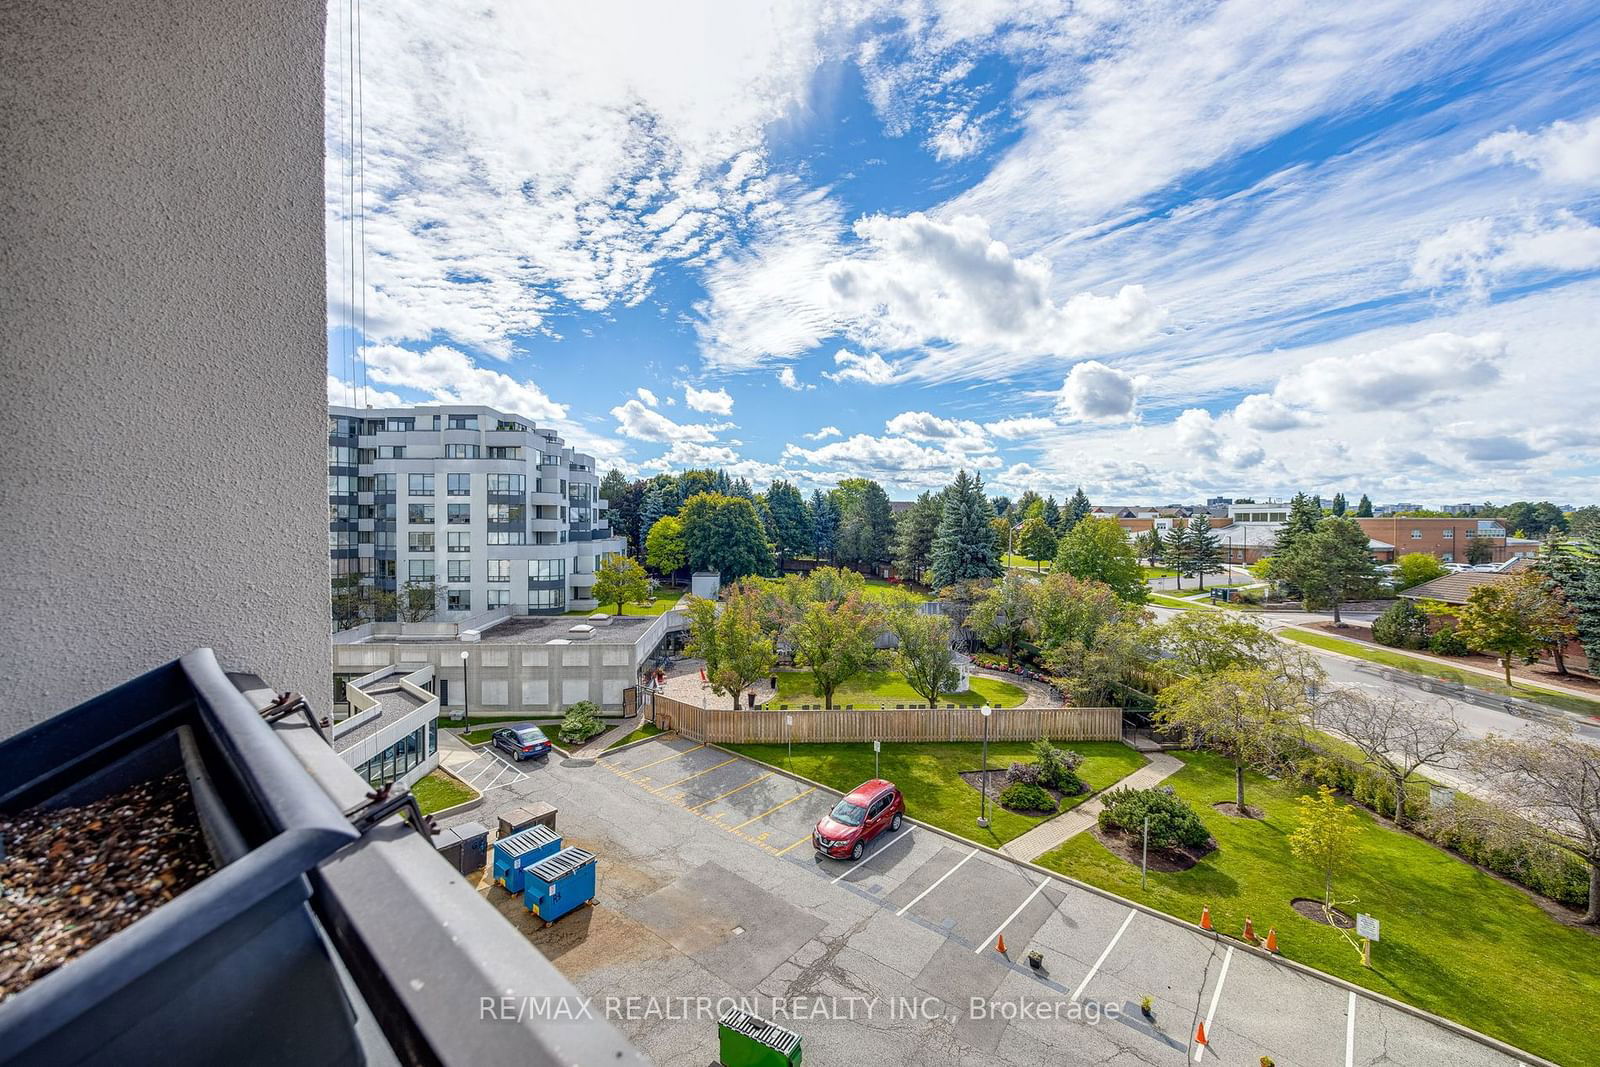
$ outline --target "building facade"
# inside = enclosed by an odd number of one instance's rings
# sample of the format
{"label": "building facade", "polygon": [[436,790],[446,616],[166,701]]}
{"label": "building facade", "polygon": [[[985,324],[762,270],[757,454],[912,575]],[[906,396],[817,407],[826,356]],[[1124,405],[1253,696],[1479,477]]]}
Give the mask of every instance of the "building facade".
{"label": "building facade", "polygon": [[1424,518],[1395,516],[1356,519],[1369,537],[1392,545],[1394,557],[1411,553],[1427,553],[1446,563],[1474,563],[1472,545],[1480,546],[1477,554],[1484,563],[1500,563],[1510,558],[1506,530],[1498,519]]}
{"label": "building facade", "polygon": [[436,618],[449,621],[504,608],[515,614],[556,614],[599,607],[591,597],[596,567],[607,555],[624,551],[622,538],[611,536],[593,457],[570,449],[553,430],[541,429],[528,418],[482,406],[432,405],[400,408],[330,407],[328,419],[328,478],[330,571],[334,585],[361,583],[401,595],[410,583],[436,589]]}

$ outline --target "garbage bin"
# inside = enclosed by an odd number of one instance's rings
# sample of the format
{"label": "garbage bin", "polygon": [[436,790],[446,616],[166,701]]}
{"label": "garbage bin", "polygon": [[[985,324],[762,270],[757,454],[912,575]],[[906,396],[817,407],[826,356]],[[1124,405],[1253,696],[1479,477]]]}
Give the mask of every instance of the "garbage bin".
{"label": "garbage bin", "polygon": [[587,850],[575,846],[566,848],[552,856],[524,869],[524,906],[547,923],[552,922],[587,902],[594,900],[596,893],[596,856]]}
{"label": "garbage bin", "polygon": [[538,803],[527,806],[515,808],[500,816],[498,827],[498,838],[505,838],[534,825],[542,825],[554,830],[557,810],[554,806],[547,803]]}
{"label": "garbage bin", "polygon": [[730,1009],[719,1019],[719,1059],[723,1067],[782,1067],[802,1064],[802,1042],[798,1034],[738,1009]]}
{"label": "garbage bin", "polygon": [[488,829],[477,822],[468,822],[456,827],[441,830],[435,840],[435,847],[460,874],[469,875],[483,868],[486,862]]}
{"label": "garbage bin", "polygon": [[524,873],[527,868],[560,851],[562,847],[562,840],[553,830],[541,825],[536,825],[496,842],[494,848],[494,865],[493,874],[495,882],[514,895],[524,889]]}

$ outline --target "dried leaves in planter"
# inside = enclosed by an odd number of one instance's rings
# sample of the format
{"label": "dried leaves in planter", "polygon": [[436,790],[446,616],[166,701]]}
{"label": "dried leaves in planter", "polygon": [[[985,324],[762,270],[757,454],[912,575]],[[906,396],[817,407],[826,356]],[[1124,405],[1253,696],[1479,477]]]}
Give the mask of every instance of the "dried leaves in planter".
{"label": "dried leaves in planter", "polygon": [[3,856],[0,860],[0,1002],[10,997],[205,878],[213,869],[184,776],[176,772],[84,805],[0,816]]}

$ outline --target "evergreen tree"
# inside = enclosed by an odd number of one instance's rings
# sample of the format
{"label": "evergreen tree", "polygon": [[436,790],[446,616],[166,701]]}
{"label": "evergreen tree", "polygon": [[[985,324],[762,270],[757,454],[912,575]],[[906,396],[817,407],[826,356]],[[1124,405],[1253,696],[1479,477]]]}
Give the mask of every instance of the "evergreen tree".
{"label": "evergreen tree", "polygon": [[813,540],[811,548],[816,558],[820,560],[831,560],[834,556],[838,519],[832,500],[819,488],[814,490],[811,498],[807,505],[808,518]]}
{"label": "evergreen tree", "polygon": [[1361,518],[1368,518],[1373,517],[1373,506],[1367,494],[1363,493],[1357,505],[1356,517]]}
{"label": "evergreen tree", "polygon": [[1205,574],[1220,571],[1222,562],[1218,536],[1212,531],[1209,514],[1202,512],[1188,522],[1186,530],[1189,557],[1195,573],[1199,576],[1200,589],[1204,589]]}
{"label": "evergreen tree", "polygon": [[803,553],[810,548],[813,538],[804,498],[793,484],[783,480],[777,480],[770,484],[764,496],[764,501],[772,522],[772,536],[781,574],[782,563],[786,558]]}
{"label": "evergreen tree", "polygon": [[714,493],[700,493],[686,501],[680,513],[684,531],[684,543],[689,565],[697,570],[716,570],[725,582],[751,575],[771,575],[775,569],[773,555],[757,510],[751,500]]}
{"label": "evergreen tree", "polygon": [[733,482],[727,491],[728,495],[749,499],[753,499],[754,495],[752,486],[748,479],[741,477]]}
{"label": "evergreen tree", "polygon": [[981,477],[969,477],[963,469],[958,472],[957,479],[944,490],[943,512],[930,554],[930,582],[936,589],[967,580],[999,577],[1002,571],[991,521],[995,518],[990,502],[984,494]]}
{"label": "evergreen tree", "polygon": [[1347,502],[1343,492],[1335,493],[1332,503],[1332,514],[1341,517],[1345,515],[1347,510]]}
{"label": "evergreen tree", "polygon": [[991,507],[995,515],[1000,518],[1009,520],[1011,516],[1012,502],[1010,498],[1004,495],[996,495],[990,499]]}
{"label": "evergreen tree", "polygon": [[841,563],[871,569],[890,558],[890,546],[894,531],[892,509],[886,493],[877,481],[861,478],[843,480],[836,491],[839,517],[835,553]]}
{"label": "evergreen tree", "polygon": [[943,513],[943,496],[926,491],[919,495],[913,505],[896,516],[896,530],[894,544],[894,556],[896,568],[903,576],[920,583],[930,560],[933,545]]}
{"label": "evergreen tree", "polygon": [[1312,498],[1300,491],[1291,500],[1286,523],[1277,530],[1274,556],[1283,557],[1290,553],[1299,540],[1315,531],[1322,518],[1320,507],[1314,504]]}
{"label": "evergreen tree", "polygon": [[725,470],[719,469],[714,474],[710,487],[711,491],[725,495],[731,495],[732,484]]}
{"label": "evergreen tree", "polygon": [[1062,512],[1053,494],[1045,498],[1041,512],[1041,517],[1054,529],[1059,529],[1061,524]]}
{"label": "evergreen tree", "polygon": [[1273,576],[1298,590],[1308,609],[1318,604],[1331,604],[1335,625],[1341,624],[1340,602],[1369,592],[1375,584],[1376,576],[1367,535],[1353,518],[1329,517],[1320,521],[1311,532],[1297,536],[1286,551],[1280,549],[1274,558]]}
{"label": "evergreen tree", "polygon": [[1024,522],[1028,519],[1039,516],[1042,512],[1043,506],[1043,501],[1035,491],[1029,489],[1019,496],[1012,507],[1012,517],[1017,522]]}
{"label": "evergreen tree", "polygon": [[652,484],[644,493],[639,512],[638,525],[638,539],[641,544],[647,543],[651,529],[656,521],[668,514],[665,495],[660,485]]}
{"label": "evergreen tree", "polygon": [[[716,472],[706,469],[690,469],[679,474],[676,480],[679,505],[698,493],[719,492],[717,488],[718,477]],[[726,474],[721,476],[726,487]]]}
{"label": "evergreen tree", "polygon": [[1186,534],[1187,524],[1181,520],[1174,522],[1162,538],[1162,560],[1164,565],[1176,572],[1177,588],[1181,591],[1183,578],[1194,574],[1191,564],[1190,544]]}
{"label": "evergreen tree", "polygon": [[1067,503],[1061,517],[1061,530],[1063,534],[1071,532],[1078,524],[1090,515],[1093,507],[1080,485]]}
{"label": "evergreen tree", "polygon": [[[1584,539],[1566,540],[1558,532],[1550,535],[1540,551],[1532,569],[1542,578],[1546,591],[1563,602],[1575,628],[1576,636],[1591,666],[1600,665],[1600,542]],[[1557,651],[1556,660],[1559,669],[1564,672],[1564,661]]]}

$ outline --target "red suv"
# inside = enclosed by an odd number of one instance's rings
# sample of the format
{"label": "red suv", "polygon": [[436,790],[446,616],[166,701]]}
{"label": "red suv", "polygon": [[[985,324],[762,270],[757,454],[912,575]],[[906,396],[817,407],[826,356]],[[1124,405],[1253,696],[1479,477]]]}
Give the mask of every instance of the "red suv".
{"label": "red suv", "polygon": [[893,783],[875,779],[862,784],[846,796],[815,826],[812,843],[816,852],[834,858],[860,859],[869,842],[885,831],[899,831],[906,808],[903,796]]}

